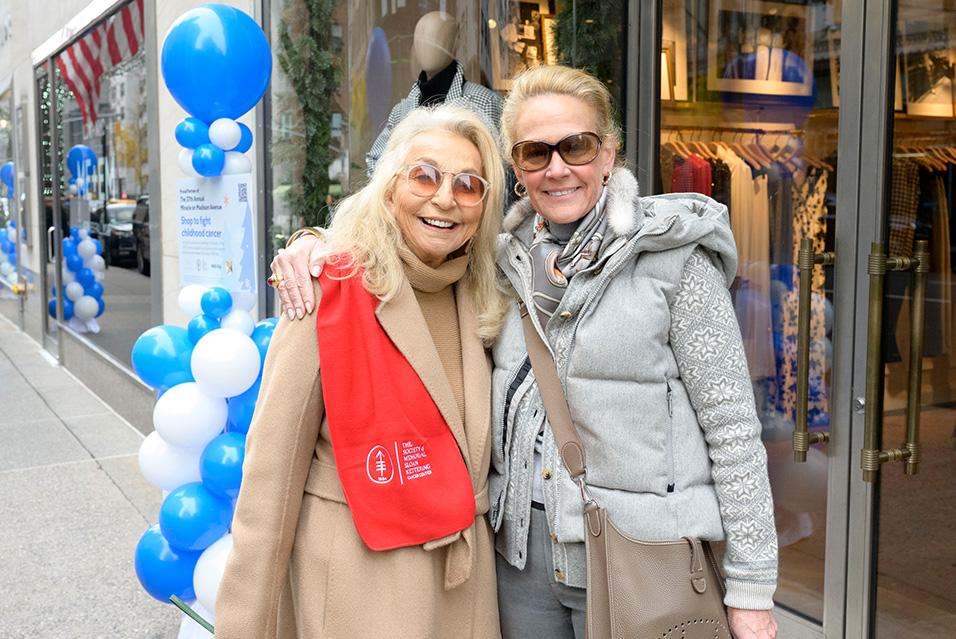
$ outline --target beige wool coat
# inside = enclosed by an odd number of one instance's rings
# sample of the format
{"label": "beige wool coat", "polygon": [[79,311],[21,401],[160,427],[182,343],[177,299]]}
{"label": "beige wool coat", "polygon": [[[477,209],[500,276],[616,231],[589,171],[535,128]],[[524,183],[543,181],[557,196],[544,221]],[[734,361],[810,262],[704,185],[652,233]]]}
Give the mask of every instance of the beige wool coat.
{"label": "beige wool coat", "polygon": [[[461,335],[466,416],[463,420],[412,288],[406,281],[400,293],[375,311],[380,324],[416,371],[450,427],[466,462],[476,496],[477,514],[473,525],[463,532],[425,545],[378,552],[367,549],[357,533],[337,475],[324,409],[315,320],[279,321],[266,358],[261,391],[248,437],[242,484],[232,528],[234,544],[216,600],[216,639],[310,638],[359,639],[499,638],[492,532],[485,515],[488,509],[487,482],[490,454],[490,368],[487,354],[477,335],[477,317],[470,296],[455,285]],[[315,281],[316,300],[322,293]]]}

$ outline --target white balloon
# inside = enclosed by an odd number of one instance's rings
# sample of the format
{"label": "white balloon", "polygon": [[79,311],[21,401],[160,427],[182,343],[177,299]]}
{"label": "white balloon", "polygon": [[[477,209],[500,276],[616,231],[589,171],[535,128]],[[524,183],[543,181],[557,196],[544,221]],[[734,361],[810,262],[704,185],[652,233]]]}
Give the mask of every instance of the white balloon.
{"label": "white balloon", "polygon": [[88,229],[84,228],[82,228],[78,230],[78,234],[81,239],[85,239],[89,237],[89,233]]}
{"label": "white balloon", "polygon": [[241,130],[237,122],[228,118],[219,118],[211,123],[209,127],[209,136],[210,142],[224,151],[229,151],[235,148],[239,143],[241,139]]}
{"label": "white balloon", "polygon": [[84,295],[74,302],[74,315],[79,319],[84,321],[94,319],[99,310],[99,305],[96,299],[91,296]]}
{"label": "white balloon", "polygon": [[178,305],[185,315],[191,319],[197,315],[202,314],[201,301],[203,295],[208,291],[207,287],[197,284],[190,284],[182,289],[178,296]]}
{"label": "white balloon", "polygon": [[78,193],[78,189],[76,185],[74,184],[69,186],[69,190],[72,195],[76,195]]}
{"label": "white balloon", "polygon": [[[198,560],[194,569],[193,584],[198,603],[208,611],[215,611],[217,593],[226,565],[230,553],[233,547],[233,536],[228,532],[203,551]],[[202,616],[214,624],[214,619],[203,615]]]}
{"label": "white balloon", "polygon": [[75,281],[73,281],[65,285],[65,292],[68,299],[75,302],[84,296],[84,289],[82,285]]}
{"label": "white balloon", "polygon": [[221,328],[209,332],[198,341],[193,350],[191,361],[191,370],[194,378],[204,392],[212,396],[224,398],[237,396],[249,388],[255,381],[259,374],[260,364],[258,349],[250,337],[237,330],[228,328]]}
{"label": "white balloon", "polygon": [[255,323],[248,311],[236,309],[231,311],[221,318],[221,328],[228,328],[236,330],[246,335],[251,335],[255,327]]}
{"label": "white balloon", "polygon": [[105,276],[105,272],[101,270],[95,270],[94,272],[94,276],[95,280],[99,282],[103,282]]}
{"label": "white balloon", "polygon": [[62,283],[63,281],[64,285],[75,281],[75,274],[64,266],[64,267],[61,271]]}
{"label": "white balloon", "polygon": [[177,162],[179,167],[183,173],[190,177],[200,177],[200,175],[194,168],[192,164],[193,149],[183,148],[178,155]]}
{"label": "white balloon", "polygon": [[89,261],[89,267],[94,271],[101,271],[105,270],[105,261],[102,256],[97,254],[91,257]]}
{"label": "white balloon", "polygon": [[6,230],[9,241],[15,243],[17,239],[16,229],[10,225]]}
{"label": "white balloon", "polygon": [[169,445],[187,448],[196,448],[203,447],[223,430],[228,418],[228,408],[225,400],[220,397],[213,397],[206,393],[194,382],[187,382],[171,387],[156,402],[153,413],[153,423],[156,430]]}
{"label": "white balloon", "polygon": [[140,447],[138,457],[140,469],[146,480],[155,487],[165,490],[171,490],[185,483],[201,481],[200,464],[200,459],[203,449],[199,448],[182,448],[169,445],[160,435],[157,431],[153,431],[144,440]]}
{"label": "white balloon", "polygon": [[96,247],[93,241],[87,238],[79,242],[77,246],[77,253],[85,260],[97,254]]}
{"label": "white balloon", "polygon": [[246,154],[235,151],[229,151],[225,153],[225,161],[222,174],[240,174],[251,173],[251,161]]}
{"label": "white balloon", "polygon": [[[0,264],[0,275],[3,275],[5,277],[9,276],[15,269],[15,268],[9,261],[5,261]],[[82,286],[81,289],[81,295],[82,293]]]}
{"label": "white balloon", "polygon": [[256,306],[257,300],[256,295],[249,291],[235,291],[229,291],[233,301],[233,309],[241,309],[247,311],[251,311]]}

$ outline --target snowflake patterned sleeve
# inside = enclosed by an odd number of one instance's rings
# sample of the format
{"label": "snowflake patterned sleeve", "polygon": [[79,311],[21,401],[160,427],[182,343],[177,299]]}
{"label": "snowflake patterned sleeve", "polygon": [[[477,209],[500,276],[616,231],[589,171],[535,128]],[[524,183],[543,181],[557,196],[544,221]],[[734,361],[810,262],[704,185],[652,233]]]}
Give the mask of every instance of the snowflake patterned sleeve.
{"label": "snowflake patterned sleeve", "polygon": [[712,472],[727,542],[724,566],[727,583],[726,605],[746,609],[768,609],[773,607],[772,598],[777,578],[777,546],[772,497],[767,471],[766,451],[760,438],[761,425],[758,419],[741,334],[725,279],[702,248],[696,248],[685,264],[679,286],[671,306],[670,338],[680,373],[706,439],[712,463]]}

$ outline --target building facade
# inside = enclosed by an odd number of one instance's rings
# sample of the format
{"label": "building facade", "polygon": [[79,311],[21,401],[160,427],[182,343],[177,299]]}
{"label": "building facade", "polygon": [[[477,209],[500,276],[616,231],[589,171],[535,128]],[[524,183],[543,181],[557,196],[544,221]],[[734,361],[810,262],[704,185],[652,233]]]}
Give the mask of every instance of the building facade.
{"label": "building facade", "polygon": [[[953,301],[956,187],[956,3],[951,0],[534,0],[247,0],[233,3],[259,21],[273,46],[273,79],[261,104],[241,119],[252,128],[258,268],[263,282],[273,255],[296,227],[324,222],[334,202],[359,187],[366,177],[366,155],[393,106],[408,95],[420,72],[413,50],[416,24],[425,13],[442,10],[458,22],[455,56],[468,80],[505,95],[515,75],[532,65],[561,63],[588,69],[606,83],[616,99],[626,139],[620,152],[637,174],[643,195],[697,190],[727,204],[741,260],[733,291],[769,457],[780,545],[781,575],[777,598],[782,637],[950,637],[956,635],[956,457],[956,368]],[[130,371],[130,349],[138,334],[156,323],[184,324],[176,299],[180,289],[176,210],[177,154],[174,127],[185,114],[162,84],[159,55],[163,36],[178,16],[201,3],[193,0],[62,0],[44,3],[0,2],[0,164],[12,161],[13,186],[0,185],[2,222],[15,221],[16,249],[0,279],[0,311],[146,433],[155,396]],[[61,239],[84,222],[104,246],[103,311],[95,330],[77,326],[49,303],[64,277]],[[82,41],[96,31],[110,44],[96,77],[80,72]],[[86,144],[98,158],[95,170],[72,176],[65,157],[75,144]],[[275,313],[273,291],[259,288],[258,315]],[[309,42],[331,55],[320,62],[301,53]]]}

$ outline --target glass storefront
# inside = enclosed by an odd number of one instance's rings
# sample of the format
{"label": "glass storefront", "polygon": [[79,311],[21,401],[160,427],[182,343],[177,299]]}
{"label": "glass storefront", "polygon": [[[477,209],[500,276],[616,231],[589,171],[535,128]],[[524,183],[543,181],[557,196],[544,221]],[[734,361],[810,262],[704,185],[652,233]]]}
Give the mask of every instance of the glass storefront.
{"label": "glass storefront", "polygon": [[[61,273],[66,300],[62,300],[65,324],[129,367],[131,347],[138,336],[152,325],[151,305],[149,193],[150,175],[148,170],[146,61],[142,31],[115,31],[136,4],[134,0],[97,24],[37,72],[41,139],[41,183],[49,244],[55,240],[54,189],[59,199],[62,251],[48,251],[45,294],[53,301],[56,263],[61,263]],[[108,49],[95,58],[83,59],[84,52],[100,41]],[[57,332],[57,323],[51,319],[47,325],[51,337]],[[54,153],[57,161],[56,174],[50,158]],[[86,246],[96,246],[96,253]]]}

